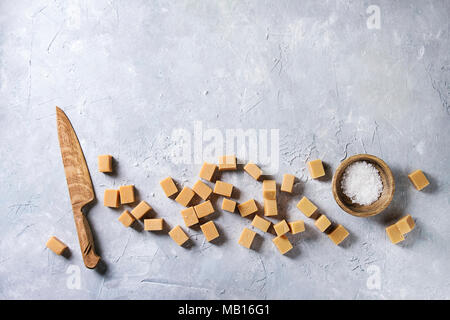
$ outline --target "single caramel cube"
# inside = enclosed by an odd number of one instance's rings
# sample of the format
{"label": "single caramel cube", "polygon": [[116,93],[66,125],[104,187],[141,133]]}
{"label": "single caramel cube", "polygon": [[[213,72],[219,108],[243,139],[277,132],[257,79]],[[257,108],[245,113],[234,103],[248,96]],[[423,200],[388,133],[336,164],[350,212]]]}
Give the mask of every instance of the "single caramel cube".
{"label": "single caramel cube", "polygon": [[235,170],[237,169],[237,165],[236,156],[234,155],[227,155],[219,157],[219,167],[218,165],[219,171],[226,171]]}
{"label": "single caramel cube", "polygon": [[160,184],[164,192],[167,197],[170,197],[178,192],[178,190],[172,178],[170,177],[168,177],[160,181]]}
{"label": "single caramel cube", "polygon": [[169,236],[180,246],[182,246],[189,238],[183,230],[179,225],[178,225],[173,228],[173,229],[169,231]]}
{"label": "single caramel cube", "polygon": [[421,190],[430,184],[424,173],[420,170],[416,170],[408,175],[408,177],[416,189],[420,191]]}
{"label": "single caramel cube", "polygon": [[290,232],[293,234],[298,234],[296,233],[304,232],[305,230],[305,225],[303,220],[296,220],[298,221],[293,221],[288,223],[290,228]]}
{"label": "single caramel cube", "polygon": [[272,240],[273,242],[276,246],[281,254],[284,254],[291,250],[293,247],[289,240],[288,239],[285,235],[280,235],[282,236],[278,236]]}
{"label": "single caramel cube", "polygon": [[159,231],[163,230],[163,228],[164,220],[161,218],[154,218],[152,219],[144,219],[144,230],[149,231]]}
{"label": "single caramel cube", "polygon": [[64,252],[64,251],[68,249],[67,245],[65,244],[55,236],[53,236],[47,241],[46,246],[48,248],[56,254],[58,255],[62,255]]}
{"label": "single caramel cube", "polygon": [[286,220],[283,220],[273,226],[275,231],[278,237],[279,236],[283,235],[290,231],[289,225],[287,224]]}
{"label": "single caramel cube", "polygon": [[324,232],[331,224],[330,220],[324,215],[322,214],[315,222],[315,226],[322,232]]}
{"label": "single caramel cube", "polygon": [[219,234],[217,229],[213,221],[208,221],[200,226],[201,229],[205,236],[205,237],[208,242],[213,240],[219,237]]}
{"label": "single caramel cube", "polygon": [[337,245],[339,245],[344,239],[348,237],[349,233],[342,225],[338,225],[332,232],[328,234],[328,237]]}
{"label": "single caramel cube", "polygon": [[199,177],[203,179],[211,182],[214,176],[215,170],[216,172],[217,166],[214,164],[212,164],[205,162],[203,164],[199,174]]}
{"label": "single caramel cube", "polygon": [[249,249],[251,249],[250,248],[255,236],[256,236],[256,232],[253,231],[247,228],[244,228],[242,232],[238,241],[239,244]]}
{"label": "single caramel cube", "polygon": [[311,161],[310,161],[307,163],[311,178],[315,179],[321,177],[325,175],[325,173],[322,161],[319,159]]}
{"label": "single caramel cube", "polygon": [[264,199],[264,215],[267,216],[274,216],[278,215],[277,204],[277,200],[274,200]]}
{"label": "single caramel cube", "polygon": [[217,194],[228,197],[231,197],[232,192],[233,188],[233,185],[219,180],[217,180],[215,184],[214,191],[215,194]]}
{"label": "single caramel cube", "polygon": [[121,186],[119,187],[120,197],[121,204],[127,204],[135,202],[134,185],[128,185],[124,186]]}
{"label": "single caramel cube", "polygon": [[181,211],[181,214],[185,223],[186,227],[190,227],[198,223],[199,221],[194,209],[194,207],[190,207]]}
{"label": "single caramel cube", "polygon": [[135,219],[130,213],[128,210],[126,210],[119,216],[118,220],[126,227],[130,227],[133,223],[135,220]]}
{"label": "single caramel cube", "polygon": [[185,207],[189,207],[188,206],[195,194],[193,190],[186,186],[185,186],[178,195],[174,200]]}
{"label": "single caramel cube", "polygon": [[253,226],[264,232],[267,232],[271,224],[271,222],[257,215],[256,214],[251,224]]}
{"label": "single caramel cube", "polygon": [[138,220],[145,216],[152,208],[147,202],[143,201],[141,201],[131,212],[132,215]]}
{"label": "single caramel cube", "polygon": [[263,183],[263,197],[264,199],[275,200],[276,198],[276,181],[274,180],[264,180]]}
{"label": "single caramel cube", "polygon": [[116,208],[119,207],[120,203],[119,198],[120,200],[119,194],[119,190],[111,189],[106,189],[104,192],[104,206]]}
{"label": "single caramel cube", "polygon": [[200,180],[198,180],[194,185],[192,189],[198,196],[204,200],[205,200],[209,197],[212,192],[212,189],[207,185]]}
{"label": "single caramel cube", "polygon": [[284,192],[292,193],[293,188],[295,179],[295,176],[291,174],[284,174],[282,183],[281,188],[280,190]]}
{"label": "single caramel cube", "polygon": [[308,199],[305,197],[304,197],[298,202],[297,207],[305,216],[310,217],[315,213],[318,208]]}
{"label": "single caramel cube", "polygon": [[238,209],[242,217],[248,216],[249,215],[258,211],[258,209],[256,203],[254,199],[251,199],[247,201],[238,205]]}
{"label": "single caramel cube", "polygon": [[397,224],[394,224],[386,228],[386,232],[391,242],[395,244],[400,242],[404,240],[405,239],[404,237],[396,225]]}
{"label": "single caramel cube", "polygon": [[214,213],[214,209],[210,200],[207,201],[202,203],[195,206],[194,207],[195,212],[198,218],[202,218],[211,214]]}
{"label": "single caramel cube", "polygon": [[256,164],[248,162],[244,167],[244,170],[251,176],[256,180],[258,180],[262,174],[262,171]]}
{"label": "single caramel cube", "polygon": [[399,230],[404,236],[406,234],[415,228],[415,223],[411,215],[408,215],[402,218],[395,224]]}
{"label": "single caramel cube", "polygon": [[113,171],[112,164],[112,156],[110,155],[99,155],[98,158],[98,168],[99,172],[110,173]]}
{"label": "single caramel cube", "polygon": [[223,210],[234,213],[235,211],[236,206],[236,202],[232,200],[225,198],[224,197],[222,204],[222,210]]}

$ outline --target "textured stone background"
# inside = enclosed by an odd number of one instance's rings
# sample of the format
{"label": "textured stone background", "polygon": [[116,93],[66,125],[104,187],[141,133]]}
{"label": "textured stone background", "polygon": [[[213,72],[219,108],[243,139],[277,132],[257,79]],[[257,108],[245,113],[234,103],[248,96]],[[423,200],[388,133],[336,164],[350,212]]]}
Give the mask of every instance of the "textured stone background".
{"label": "textured stone background", "polygon": [[[142,298],[329,299],[450,298],[449,204],[450,152],[450,80],[449,1],[256,1],[0,1],[0,298],[84,298],[93,299]],[[154,215],[165,218],[170,226],[182,224],[179,205],[164,197],[157,181],[170,174],[182,185],[192,185],[197,179],[199,164],[175,164],[170,154],[172,130],[185,129],[191,133],[197,119],[205,129],[279,129],[279,179],[287,171],[300,177],[294,197],[279,196],[282,216],[304,219],[294,206],[302,195],[308,196],[333,220],[347,227],[352,236],[338,248],[306,218],[307,232],[292,238],[296,248],[287,256],[279,255],[271,241],[272,235],[260,233],[257,250],[248,250],[236,244],[240,231],[251,221],[220,210],[214,217],[223,239],[215,244],[205,243],[199,229],[189,230],[193,245],[188,249],[176,246],[168,236],[125,228],[116,220],[121,211],[102,207],[103,189],[134,182],[141,198],[147,200],[155,209]],[[394,171],[397,187],[393,204],[382,215],[364,220],[343,213],[332,198],[330,181],[311,181],[305,173],[305,161],[321,157],[328,165],[328,178],[344,157],[364,151],[382,157]],[[98,201],[88,214],[105,266],[100,272],[83,268],[68,195],[55,127],[55,104],[66,110],[78,134],[89,166]],[[412,214],[418,226],[401,245],[390,244],[383,229],[405,213]],[[240,189],[238,202],[254,196],[261,203],[261,186],[243,172],[226,174],[222,177]],[[62,238],[72,249],[70,260],[54,255],[44,245],[51,234]],[[96,172],[96,155],[110,152],[117,161],[117,174],[110,176]],[[430,179],[432,185],[420,193],[411,186],[406,174],[421,167]],[[380,6],[381,29],[369,29],[365,24],[370,15],[366,11],[371,3]],[[80,288],[73,284],[79,269]]]}

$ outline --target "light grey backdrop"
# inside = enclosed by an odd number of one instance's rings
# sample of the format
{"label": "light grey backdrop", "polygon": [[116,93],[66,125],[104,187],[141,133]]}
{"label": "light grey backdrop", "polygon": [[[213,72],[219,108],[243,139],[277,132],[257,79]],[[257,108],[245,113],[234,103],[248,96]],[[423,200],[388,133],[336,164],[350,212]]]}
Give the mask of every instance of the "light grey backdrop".
{"label": "light grey backdrop", "polygon": [[[449,148],[450,120],[449,91],[450,76],[449,1],[43,1],[4,1],[0,2],[0,298],[75,298],[102,299],[135,298],[304,299],[315,298],[336,299],[450,298],[449,201]],[[241,230],[251,221],[221,210],[213,217],[224,239],[217,244],[205,243],[199,229],[189,230],[193,244],[189,249],[179,247],[166,235],[126,229],[116,220],[121,211],[102,207],[104,189],[130,183],[136,184],[140,196],[155,208],[154,216],[164,217],[170,226],[182,223],[178,204],[164,197],[157,181],[171,174],[181,185],[192,185],[197,179],[199,164],[175,164],[170,152],[172,130],[181,128],[193,134],[195,121],[224,134],[227,129],[279,129],[279,170],[275,176],[279,182],[283,173],[294,173],[300,180],[292,197],[279,196],[280,210],[289,219],[304,219],[294,206],[303,194],[310,198],[335,222],[343,224],[352,234],[339,248],[315,228],[311,219],[305,218],[307,232],[292,238],[296,248],[286,257],[278,253],[271,242],[272,235],[260,233],[257,250],[248,250],[236,244]],[[394,202],[383,215],[367,219],[354,218],[342,212],[332,198],[330,181],[311,181],[305,171],[305,161],[321,157],[327,164],[328,177],[344,157],[365,152],[384,158],[394,171],[397,187]],[[55,124],[55,104],[67,111],[82,144],[99,202],[88,213],[106,269],[101,272],[85,269],[81,260],[58,143]],[[416,219],[417,227],[400,246],[389,243],[383,228],[408,212]],[[225,174],[223,179],[237,185],[240,201],[253,197],[261,203],[261,186],[244,172]],[[44,247],[49,236],[56,235],[70,246],[73,255],[68,260],[55,255]],[[108,152],[117,160],[117,175],[109,176],[96,172],[96,156]],[[406,175],[417,168],[423,169],[432,183],[424,192],[415,191]],[[376,9],[369,5],[378,5],[381,22],[377,30]]]}

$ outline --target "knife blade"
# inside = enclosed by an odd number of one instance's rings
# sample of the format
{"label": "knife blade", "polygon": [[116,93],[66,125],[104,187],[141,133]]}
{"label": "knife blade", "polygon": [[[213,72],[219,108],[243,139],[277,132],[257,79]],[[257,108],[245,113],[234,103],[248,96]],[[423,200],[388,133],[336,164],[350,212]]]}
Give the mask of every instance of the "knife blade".
{"label": "knife blade", "polygon": [[94,200],[95,196],[89,171],[80,145],[78,139],[69,119],[60,107],[56,107],[57,128],[61,154],[74,216],[81,251],[84,263],[87,268],[95,268],[100,260],[100,256],[95,253],[95,249],[94,242],[90,226],[82,210],[85,206]]}

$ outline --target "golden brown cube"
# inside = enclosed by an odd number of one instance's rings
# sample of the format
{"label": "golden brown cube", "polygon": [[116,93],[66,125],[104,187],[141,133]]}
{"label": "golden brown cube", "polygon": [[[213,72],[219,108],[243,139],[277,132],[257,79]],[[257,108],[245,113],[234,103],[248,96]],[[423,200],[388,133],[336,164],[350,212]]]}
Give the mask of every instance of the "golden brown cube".
{"label": "golden brown cube", "polygon": [[119,207],[120,203],[119,190],[111,189],[106,189],[104,192],[104,206],[116,208]]}
{"label": "golden brown cube", "polygon": [[342,241],[348,237],[349,233],[342,225],[338,225],[332,232],[328,234],[328,237],[337,245],[339,245]]}
{"label": "golden brown cube", "polygon": [[421,190],[430,184],[424,173],[420,170],[416,170],[408,175],[408,177],[416,189],[420,191]]}
{"label": "golden brown cube", "polygon": [[263,197],[264,199],[275,200],[276,198],[276,181],[274,180],[264,180],[263,183]]}
{"label": "golden brown cube", "polygon": [[210,200],[207,201],[202,203],[195,206],[194,207],[195,212],[198,218],[202,218],[211,214],[214,213],[214,209]]}
{"label": "golden brown cube", "polygon": [[121,186],[119,187],[120,197],[121,204],[127,204],[135,202],[134,185],[128,185],[124,186]]}
{"label": "golden brown cube", "polygon": [[179,225],[178,225],[173,228],[173,229],[169,231],[169,236],[180,246],[182,246],[189,238],[183,230]]}
{"label": "golden brown cube", "polygon": [[192,189],[198,196],[204,200],[205,200],[209,197],[212,192],[212,189],[207,185],[200,180],[198,180],[194,185]]}
{"label": "golden brown cube", "polygon": [[224,197],[222,204],[222,210],[223,210],[234,213],[235,211],[236,206],[236,202],[232,200],[225,198]]}
{"label": "golden brown cube", "polygon": [[135,219],[130,213],[128,210],[126,210],[119,216],[118,220],[126,227],[130,227],[133,223],[135,220]]}
{"label": "golden brown cube", "polygon": [[395,244],[400,242],[404,240],[405,239],[404,237],[398,228],[395,224],[392,225],[386,228],[386,232],[391,242]]}
{"label": "golden brown cube", "polygon": [[256,180],[258,180],[262,174],[262,171],[256,164],[248,162],[244,167],[244,170],[251,176]]}
{"label": "golden brown cube", "polygon": [[199,174],[199,177],[203,179],[211,182],[214,176],[215,170],[216,172],[217,166],[214,164],[212,164],[205,162],[203,164]]}
{"label": "golden brown cube", "polygon": [[242,232],[238,241],[239,244],[249,249],[250,249],[252,243],[257,233],[247,228],[244,228]]}
{"label": "golden brown cube", "polygon": [[318,208],[308,199],[308,198],[304,197],[298,202],[297,207],[305,216],[310,217],[315,213]]}
{"label": "golden brown cube", "polygon": [[98,158],[98,168],[99,172],[110,173],[113,171],[112,164],[112,156],[110,155],[99,155]]}
{"label": "golden brown cube", "polygon": [[325,173],[322,161],[319,159],[311,161],[310,160],[307,164],[310,174],[311,178],[315,179],[321,177],[325,175]]}
{"label": "golden brown cube", "polygon": [[235,170],[237,169],[237,165],[236,156],[234,155],[227,155],[219,157],[219,167],[218,165],[219,171],[226,171]]}
{"label": "golden brown cube", "polygon": [[171,197],[172,196],[178,192],[178,190],[172,178],[170,177],[168,177],[160,181],[160,184],[164,192],[167,197]]}
{"label": "golden brown cube", "polygon": [[189,207],[188,206],[195,194],[193,190],[186,186],[185,186],[178,195],[174,200],[185,207]]}
{"label": "golden brown cube", "polygon": [[47,241],[46,246],[48,248],[56,254],[58,255],[62,255],[64,252],[64,251],[68,249],[67,245],[65,244],[55,236],[53,236]]}
{"label": "golden brown cube", "polygon": [[291,250],[293,247],[289,240],[288,239],[285,235],[280,235],[282,236],[278,236],[272,240],[273,242],[276,246],[281,254],[284,254]]}
{"label": "golden brown cube", "polygon": [[274,200],[264,199],[264,215],[267,216],[274,216],[278,215],[277,204],[277,200]]}
{"label": "golden brown cube", "polygon": [[147,202],[143,201],[141,201],[131,212],[132,215],[138,220],[145,216],[152,208]]}
{"label": "golden brown cube", "polygon": [[402,218],[395,224],[399,230],[404,236],[406,234],[415,228],[415,223],[411,215],[408,215]]}
{"label": "golden brown cube", "polygon": [[253,226],[264,232],[267,232],[271,224],[271,222],[257,215],[256,214],[251,224]]}
{"label": "golden brown cube", "polygon": [[151,219],[144,219],[144,230],[149,231],[162,231],[163,229],[164,220],[161,218],[155,218]]}
{"label": "golden brown cube", "polygon": [[324,215],[322,214],[315,222],[315,226],[322,232],[324,232],[331,224],[330,220]]}
{"label": "golden brown cube", "polygon": [[283,235],[290,231],[289,225],[287,224],[286,220],[283,220],[273,226],[275,231],[278,237],[279,236]]}
{"label": "golden brown cube", "polygon": [[199,221],[194,209],[194,207],[190,207],[181,211],[181,214],[185,223],[186,227],[190,227],[198,223]]}
{"label": "golden brown cube", "polygon": [[220,195],[228,197],[231,197],[233,188],[233,185],[229,183],[224,182],[219,180],[217,180],[215,184],[214,191],[214,193]]}
{"label": "golden brown cube", "polygon": [[248,216],[249,215],[258,211],[258,209],[256,203],[254,199],[251,199],[247,201],[238,205],[238,209],[242,217]]}
{"label": "golden brown cube", "polygon": [[293,221],[288,223],[289,225],[291,234],[295,234],[306,231],[305,230],[305,225],[303,220],[296,220],[298,221]]}
{"label": "golden brown cube", "polygon": [[213,221],[208,221],[200,226],[201,229],[205,236],[205,237],[208,242],[213,240],[219,237],[219,234],[217,229]]}
{"label": "golden brown cube", "polygon": [[293,188],[295,179],[295,176],[291,174],[284,174],[282,183],[281,188],[280,190],[284,192],[292,193]]}

